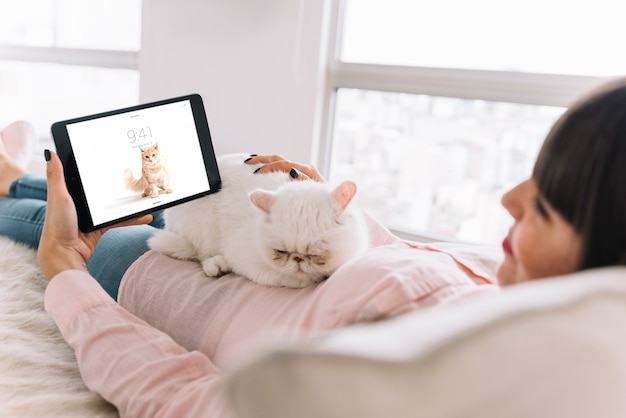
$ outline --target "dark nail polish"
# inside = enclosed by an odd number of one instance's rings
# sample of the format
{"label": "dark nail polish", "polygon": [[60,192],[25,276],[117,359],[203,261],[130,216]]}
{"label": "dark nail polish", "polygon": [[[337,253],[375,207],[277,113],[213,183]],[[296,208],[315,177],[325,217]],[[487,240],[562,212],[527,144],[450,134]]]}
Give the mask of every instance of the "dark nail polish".
{"label": "dark nail polish", "polygon": [[50,151],[49,149],[45,149],[44,152],[44,157],[46,162],[49,161],[50,161],[51,157]]}
{"label": "dark nail polish", "polygon": [[250,157],[246,159],[245,158],[244,163],[246,163],[252,159],[254,157]]}
{"label": "dark nail polish", "polygon": [[262,167],[257,168],[253,173],[255,173],[255,174],[259,172],[261,168]]}
{"label": "dark nail polish", "polygon": [[291,169],[289,172],[289,174],[292,178],[297,179],[299,176],[299,174],[296,169],[292,168]]}
{"label": "dark nail polish", "polygon": [[258,155],[256,154],[250,154],[251,159],[252,157],[256,157]]}

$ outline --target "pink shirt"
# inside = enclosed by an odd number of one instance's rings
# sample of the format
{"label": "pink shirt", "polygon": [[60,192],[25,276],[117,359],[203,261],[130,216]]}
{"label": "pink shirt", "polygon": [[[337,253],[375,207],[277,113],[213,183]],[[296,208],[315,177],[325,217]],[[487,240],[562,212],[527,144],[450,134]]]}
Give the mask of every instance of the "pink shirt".
{"label": "pink shirt", "polygon": [[501,258],[499,249],[453,244],[421,245],[400,240],[372,220],[370,224],[373,248],[340,268],[326,282],[299,290],[262,286],[232,274],[218,279],[206,277],[197,263],[171,259],[153,251],[148,252],[128,270],[120,289],[118,306],[86,272],[64,271],[51,281],[46,292],[46,308],[68,342],[75,350],[82,375],[88,387],[118,407],[121,416],[171,417],[228,416],[227,406],[220,392],[221,371],[246,353],[258,350],[264,345],[311,336],[324,330],[397,315],[439,304],[498,292],[494,283],[494,271]]}

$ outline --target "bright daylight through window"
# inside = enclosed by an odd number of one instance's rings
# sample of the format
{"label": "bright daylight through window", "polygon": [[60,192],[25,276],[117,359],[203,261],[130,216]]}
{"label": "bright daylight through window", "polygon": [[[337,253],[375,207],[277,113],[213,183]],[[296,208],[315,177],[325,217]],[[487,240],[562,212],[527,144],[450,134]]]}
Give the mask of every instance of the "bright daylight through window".
{"label": "bright daylight through window", "polygon": [[50,137],[50,124],[58,120],[135,104],[139,101],[139,73],[137,67],[137,52],[140,48],[141,30],[141,0],[135,0],[0,0],[0,116],[0,126],[13,120],[26,119],[33,123],[44,141]]}
{"label": "bright daylight through window", "polygon": [[334,111],[329,119],[328,168],[330,181],[348,178],[358,180],[361,205],[394,230],[417,239],[453,239],[479,243],[499,244],[512,222],[500,203],[500,197],[511,186],[529,176],[539,148],[551,125],[575,96],[604,77],[626,73],[626,61],[617,52],[626,33],[612,0],[594,1],[594,9],[603,16],[594,16],[585,2],[537,0],[515,3],[492,0],[462,1],[345,0],[335,9],[336,34],[329,66],[329,107]]}

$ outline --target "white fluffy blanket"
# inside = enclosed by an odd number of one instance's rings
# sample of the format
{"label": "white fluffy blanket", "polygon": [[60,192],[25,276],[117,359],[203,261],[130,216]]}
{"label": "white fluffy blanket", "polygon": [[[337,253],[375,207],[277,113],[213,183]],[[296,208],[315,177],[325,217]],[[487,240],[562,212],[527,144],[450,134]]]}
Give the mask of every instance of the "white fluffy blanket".
{"label": "white fluffy blanket", "polygon": [[84,385],[78,370],[73,350],[67,344],[52,321],[43,308],[43,294],[47,283],[37,263],[36,252],[0,236],[0,417],[118,417],[117,411],[99,396],[89,391]]}

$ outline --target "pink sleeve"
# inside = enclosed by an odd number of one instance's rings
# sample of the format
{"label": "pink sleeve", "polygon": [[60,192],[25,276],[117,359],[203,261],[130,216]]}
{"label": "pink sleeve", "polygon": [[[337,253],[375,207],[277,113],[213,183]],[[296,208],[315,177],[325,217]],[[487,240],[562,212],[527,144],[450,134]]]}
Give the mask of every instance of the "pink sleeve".
{"label": "pink sleeve", "polygon": [[45,294],[46,310],[56,322],[63,336],[74,349],[82,376],[87,386],[116,406],[122,417],[171,417],[226,416],[226,407],[221,392],[222,373],[204,354],[186,351],[165,334],[148,325],[122,308],[104,292],[97,282],[86,273],[78,271],[66,271],[56,276],[49,284]]}

